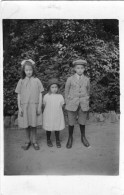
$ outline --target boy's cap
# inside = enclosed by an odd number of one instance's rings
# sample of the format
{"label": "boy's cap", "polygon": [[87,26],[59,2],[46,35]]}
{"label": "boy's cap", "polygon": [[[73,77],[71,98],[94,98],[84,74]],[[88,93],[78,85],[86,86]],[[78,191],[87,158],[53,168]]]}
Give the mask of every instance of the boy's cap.
{"label": "boy's cap", "polygon": [[58,85],[59,88],[59,82],[57,78],[52,78],[54,79],[50,79],[48,83],[48,89],[49,89],[51,85],[55,84]]}
{"label": "boy's cap", "polygon": [[22,68],[24,66],[26,62],[29,62],[33,65],[35,65],[35,62],[31,59],[27,59],[29,60],[23,60],[21,63]]}
{"label": "boy's cap", "polygon": [[73,61],[73,66],[80,65],[86,66],[87,65],[87,61],[85,60],[80,59]]}

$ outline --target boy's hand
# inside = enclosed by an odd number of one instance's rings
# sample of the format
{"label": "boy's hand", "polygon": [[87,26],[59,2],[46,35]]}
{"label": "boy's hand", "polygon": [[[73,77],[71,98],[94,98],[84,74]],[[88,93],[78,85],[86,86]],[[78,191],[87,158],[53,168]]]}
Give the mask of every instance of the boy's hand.
{"label": "boy's hand", "polygon": [[22,118],[23,114],[23,111],[21,107],[19,109],[19,114]]}
{"label": "boy's hand", "polygon": [[41,108],[42,107],[38,106],[37,113],[37,115],[40,115],[41,113]]}

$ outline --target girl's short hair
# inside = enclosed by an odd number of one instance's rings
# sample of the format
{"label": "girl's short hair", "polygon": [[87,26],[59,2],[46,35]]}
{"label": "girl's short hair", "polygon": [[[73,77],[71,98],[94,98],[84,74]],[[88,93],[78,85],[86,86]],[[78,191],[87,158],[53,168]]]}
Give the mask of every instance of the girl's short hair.
{"label": "girl's short hair", "polygon": [[49,85],[47,89],[48,93],[51,94],[51,90],[50,89],[52,85],[56,84],[58,88],[57,94],[61,93],[59,91],[59,86],[60,88],[59,84],[55,83],[52,83],[54,84]]}
{"label": "girl's short hair", "polygon": [[36,70],[35,65],[28,61],[24,62],[26,63],[21,67],[21,77],[23,80],[26,76],[25,71],[25,66],[27,65],[32,67],[33,72],[32,76],[36,77],[37,73],[36,75]]}
{"label": "girl's short hair", "polygon": [[51,78],[48,82],[47,90],[48,89],[49,90],[51,86],[51,85],[56,84],[58,87],[59,89],[59,82],[57,78]]}

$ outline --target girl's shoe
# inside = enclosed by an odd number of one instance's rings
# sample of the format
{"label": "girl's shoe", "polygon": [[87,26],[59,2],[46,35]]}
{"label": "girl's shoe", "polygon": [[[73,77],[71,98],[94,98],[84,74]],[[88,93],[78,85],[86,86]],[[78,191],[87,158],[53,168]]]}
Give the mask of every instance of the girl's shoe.
{"label": "girl's shoe", "polygon": [[24,150],[28,150],[31,145],[31,142],[27,142],[29,143],[25,143],[24,147],[23,145],[22,147]]}
{"label": "girl's shoe", "polygon": [[56,140],[56,144],[57,148],[61,148],[61,144],[59,140]]}
{"label": "girl's shoe", "polygon": [[39,150],[40,149],[39,145],[35,142],[36,143],[32,143],[33,146],[35,150]]}
{"label": "girl's shoe", "polygon": [[51,141],[52,140],[47,140],[47,144],[49,147],[53,147],[53,145]]}

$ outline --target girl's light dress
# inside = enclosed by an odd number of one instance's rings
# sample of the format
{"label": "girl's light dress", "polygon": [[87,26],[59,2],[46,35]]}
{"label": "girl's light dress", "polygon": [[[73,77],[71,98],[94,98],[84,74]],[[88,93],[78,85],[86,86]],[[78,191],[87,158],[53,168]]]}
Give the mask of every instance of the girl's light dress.
{"label": "girl's light dress", "polygon": [[64,99],[62,95],[58,94],[51,94],[47,93],[44,97],[43,99],[43,103],[45,106],[45,108],[43,114],[43,126],[44,130],[53,131],[59,131],[64,129],[65,127],[64,115],[63,112],[62,107],[64,103]]}
{"label": "girl's light dress", "polygon": [[43,86],[39,79],[38,78],[30,77],[32,78],[25,77],[25,79],[20,79],[17,85],[15,92],[19,94],[20,94],[21,102],[21,107],[23,111],[23,116],[20,116],[18,113],[18,126],[21,128],[25,128],[30,127],[28,126],[35,127],[41,125],[42,125],[42,111],[40,115],[37,115],[37,110],[39,102],[39,96],[42,91],[44,91]]}

